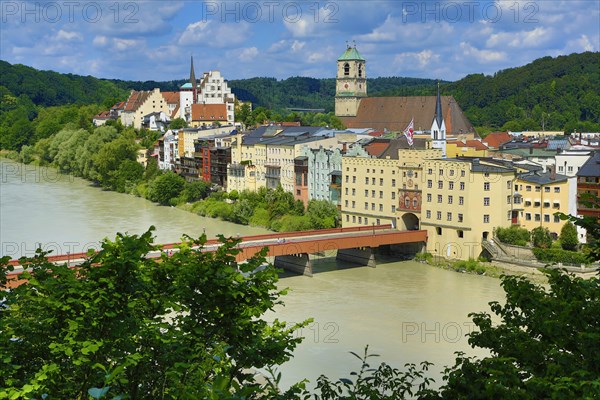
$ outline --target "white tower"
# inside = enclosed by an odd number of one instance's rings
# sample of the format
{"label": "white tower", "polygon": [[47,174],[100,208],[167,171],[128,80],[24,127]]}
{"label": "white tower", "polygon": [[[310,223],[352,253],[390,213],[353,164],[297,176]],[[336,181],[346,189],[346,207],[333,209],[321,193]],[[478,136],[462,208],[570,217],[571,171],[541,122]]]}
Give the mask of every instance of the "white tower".
{"label": "white tower", "polygon": [[432,147],[437,148],[442,150],[442,155],[445,159],[446,155],[446,127],[445,122],[443,117],[441,99],[440,93],[439,82],[438,82],[436,106],[435,114],[432,123],[431,131]]}
{"label": "white tower", "polygon": [[367,96],[366,65],[365,59],[361,57],[355,46],[348,46],[345,52],[337,61],[336,91],[335,104],[335,116],[356,116],[359,104],[362,98]]}

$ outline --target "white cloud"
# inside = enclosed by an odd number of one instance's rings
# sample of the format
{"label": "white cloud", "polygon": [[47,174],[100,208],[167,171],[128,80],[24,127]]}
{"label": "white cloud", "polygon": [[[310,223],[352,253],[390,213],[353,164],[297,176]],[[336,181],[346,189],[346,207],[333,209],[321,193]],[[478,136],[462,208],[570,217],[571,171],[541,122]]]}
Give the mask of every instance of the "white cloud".
{"label": "white cloud", "polygon": [[482,63],[491,63],[496,62],[503,61],[507,59],[507,54],[501,51],[483,50],[478,49],[472,46],[466,42],[461,42],[460,45],[463,55],[469,58],[474,58],[477,62]]}
{"label": "white cloud", "polygon": [[394,63],[396,64],[416,66],[419,70],[426,67],[431,68],[433,64],[439,63],[440,59],[440,55],[435,53],[431,50],[424,50],[420,52],[405,52],[397,54],[394,58]]}
{"label": "white cloud", "polygon": [[200,45],[221,48],[238,45],[246,41],[250,35],[250,24],[243,22],[234,24],[220,23],[220,24],[213,21],[200,21],[189,24],[179,38],[178,43],[183,46],[189,46]]}
{"label": "white cloud", "polygon": [[541,47],[547,44],[553,36],[550,28],[538,27],[529,31],[505,32],[495,33],[491,34],[486,43],[486,47],[491,48],[507,47],[518,48],[532,48]]}
{"label": "white cloud", "polygon": [[100,36],[95,36],[92,42],[93,45],[99,47],[104,47],[108,45],[109,41],[109,40],[106,36],[98,35]]}
{"label": "white cloud", "polygon": [[83,37],[80,33],[76,32],[72,32],[66,31],[61,29],[57,34],[56,33],[55,39],[61,41],[82,41]]}
{"label": "white cloud", "polygon": [[590,40],[587,35],[583,34],[578,38],[567,42],[567,46],[564,50],[559,53],[564,54],[569,54],[574,52],[587,51],[595,51],[594,44]]}
{"label": "white cloud", "polygon": [[251,47],[249,48],[244,48],[240,53],[238,57],[241,61],[247,62],[251,61],[257,56],[259,52],[257,48],[255,47]]}
{"label": "white cloud", "polygon": [[137,48],[141,46],[141,41],[138,40],[128,39],[113,38],[113,48],[119,51],[126,51]]}
{"label": "white cloud", "polygon": [[298,52],[303,49],[306,43],[305,42],[301,42],[295,39],[291,46],[291,50],[295,53]]}

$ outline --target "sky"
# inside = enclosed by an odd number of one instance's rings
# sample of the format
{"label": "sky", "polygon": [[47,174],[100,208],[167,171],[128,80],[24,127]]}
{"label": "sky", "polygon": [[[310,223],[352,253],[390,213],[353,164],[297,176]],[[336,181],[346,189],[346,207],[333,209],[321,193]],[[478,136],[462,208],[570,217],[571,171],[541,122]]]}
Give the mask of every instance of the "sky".
{"label": "sky", "polygon": [[355,46],[367,62],[367,77],[390,76],[456,80],[472,73],[492,74],[503,69],[524,65],[538,58],[600,50],[600,0],[557,0],[421,1],[387,0],[285,1],[281,0],[247,1],[79,1],[20,1],[0,0],[0,59],[40,69],[106,78],[166,81],[190,77],[190,55],[194,57],[196,77],[209,70],[219,70],[228,80],[256,77],[274,77],[282,80],[290,76],[335,77],[336,61],[348,45]]}

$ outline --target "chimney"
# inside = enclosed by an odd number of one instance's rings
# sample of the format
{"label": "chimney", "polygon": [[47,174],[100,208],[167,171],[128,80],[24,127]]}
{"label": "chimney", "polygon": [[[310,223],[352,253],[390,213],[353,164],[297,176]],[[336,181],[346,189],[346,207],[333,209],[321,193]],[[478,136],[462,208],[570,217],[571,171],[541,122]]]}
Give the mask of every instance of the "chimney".
{"label": "chimney", "polygon": [[555,180],[556,178],[556,167],[557,166],[554,165],[550,166],[550,178],[551,180]]}
{"label": "chimney", "polygon": [[347,150],[347,144],[348,143],[344,142],[342,144],[342,151],[344,154]]}

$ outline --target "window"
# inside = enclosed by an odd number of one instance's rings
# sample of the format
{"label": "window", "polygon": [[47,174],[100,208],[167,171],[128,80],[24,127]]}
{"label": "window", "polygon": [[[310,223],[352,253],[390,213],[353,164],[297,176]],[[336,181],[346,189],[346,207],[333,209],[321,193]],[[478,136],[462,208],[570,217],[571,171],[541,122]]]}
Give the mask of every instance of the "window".
{"label": "window", "polygon": [[368,207],[369,203],[367,202],[365,202],[364,205],[365,210],[368,210]]}
{"label": "window", "polygon": [[485,214],[487,215],[483,215],[483,222],[485,223],[489,223],[489,215]]}
{"label": "window", "polygon": [[345,200],[345,207],[348,207],[349,202],[347,201],[349,200]]}
{"label": "window", "polygon": [[437,201],[438,203],[442,203],[442,199],[443,197],[442,195],[438,195],[437,197]]}
{"label": "window", "polygon": [[365,197],[368,197],[368,192],[370,191],[366,190],[364,191],[365,193]]}
{"label": "window", "polygon": [[451,212],[447,212],[447,221],[452,221],[452,214]]}
{"label": "window", "polygon": [[550,187],[544,187],[544,192],[549,193],[550,191]]}
{"label": "window", "polygon": [[413,199],[413,207],[416,208],[417,208],[418,203],[417,199]]}
{"label": "window", "polygon": [[545,207],[543,208],[549,208],[550,206],[550,202],[544,202],[543,206]]}
{"label": "window", "polygon": [[365,184],[367,184],[368,186],[369,182],[369,178],[367,177],[365,177]]}
{"label": "window", "polygon": [[553,204],[553,208],[558,209],[560,208],[560,203],[558,202],[554,202]]}
{"label": "window", "polygon": [[428,175],[431,175],[432,173],[432,169],[430,169],[432,168],[428,169]]}
{"label": "window", "polygon": [[427,182],[427,186],[428,188],[432,188],[432,180],[428,180]]}
{"label": "window", "polygon": [[349,194],[349,190],[346,186],[345,190],[345,194],[348,195]]}
{"label": "window", "polygon": [[441,235],[442,233],[442,228],[440,227],[436,227],[436,231],[437,235]]}
{"label": "window", "polygon": [[448,197],[448,204],[452,204],[453,202],[453,197],[454,196],[450,195]]}
{"label": "window", "polygon": [[438,189],[443,189],[443,181],[439,180],[441,181],[438,181]]}
{"label": "window", "polygon": [[524,205],[525,203],[525,207],[526,205],[527,207],[531,206],[532,202],[531,204],[531,201],[525,201]]}
{"label": "window", "polygon": [[559,216],[558,215],[554,215],[554,223],[560,223],[560,221],[561,221]]}
{"label": "window", "polygon": [[463,222],[463,214],[461,213],[460,212],[457,216],[458,222],[461,223]]}
{"label": "window", "polygon": [[459,196],[459,205],[463,205],[464,203],[464,198],[463,196]]}
{"label": "window", "polygon": [[526,213],[525,216],[526,221],[531,221],[531,213]]}
{"label": "window", "polygon": [[507,204],[511,204],[511,197],[509,194],[507,197]]}
{"label": "window", "polygon": [[443,176],[443,169],[439,169],[439,176]]}
{"label": "window", "polygon": [[348,214],[347,216],[346,214],[346,222],[349,222],[349,218],[350,219]]}
{"label": "window", "polygon": [[356,176],[353,176],[353,183],[356,183]]}
{"label": "window", "polygon": [[374,211],[375,211],[375,203],[371,203],[371,210]]}
{"label": "window", "polygon": [[352,201],[352,207],[354,210],[355,206],[355,201]]}
{"label": "window", "polygon": [[560,187],[554,187],[554,192],[556,193],[560,193]]}
{"label": "window", "polygon": [[426,218],[431,218],[431,212],[432,211],[428,210],[426,212]]}
{"label": "window", "polygon": [[548,214],[544,214],[544,222],[550,222],[550,215]]}
{"label": "window", "polygon": [[415,178],[418,178],[418,172],[415,172],[414,175]]}
{"label": "window", "polygon": [[396,187],[396,180],[394,179],[392,179],[392,187]]}
{"label": "window", "polygon": [[457,230],[457,234],[459,238],[463,238],[464,236],[464,234],[462,230]]}
{"label": "window", "polygon": [[535,207],[540,207],[541,204],[540,201],[535,201],[534,204]]}
{"label": "window", "polygon": [[368,225],[368,219],[369,218],[365,217],[365,225]]}
{"label": "window", "polygon": [[436,215],[437,219],[437,220],[441,220],[442,218],[442,213],[441,211],[437,211]]}
{"label": "window", "polygon": [[489,206],[490,204],[490,198],[488,197],[486,197],[482,200],[484,200],[484,206]]}
{"label": "window", "polygon": [[371,191],[372,195],[371,197],[375,198],[375,190],[373,190]]}
{"label": "window", "polygon": [[456,172],[454,170],[450,170],[449,173],[450,176],[454,176],[454,172]]}
{"label": "window", "polygon": [[405,208],[409,208],[410,206],[410,200],[407,196],[405,199]]}
{"label": "window", "polygon": [[512,213],[513,212],[509,211],[507,213],[507,220],[511,220]]}
{"label": "window", "polygon": [[558,169],[559,172],[563,172],[563,166],[559,166]]}
{"label": "window", "polygon": [[465,172],[463,169],[461,172],[461,177],[464,177],[465,176]]}
{"label": "window", "polygon": [[460,182],[459,186],[460,190],[464,190],[465,188],[465,184],[464,182]]}
{"label": "window", "polygon": [[569,171],[567,172],[573,172],[573,166],[568,166],[567,170]]}
{"label": "window", "polygon": [[488,182],[484,182],[484,191],[489,191],[490,189],[490,183]]}
{"label": "window", "polygon": [[362,217],[359,216],[358,219],[359,224],[362,224]]}
{"label": "window", "polygon": [[355,196],[356,194],[356,189],[353,188],[352,191],[352,196]]}
{"label": "window", "polygon": [[509,189],[510,191],[511,187],[511,182],[509,181],[507,181],[507,189]]}
{"label": "window", "polygon": [[540,214],[535,214],[535,221],[539,222],[541,218]]}
{"label": "window", "polygon": [[356,221],[356,216],[352,216],[352,222],[355,223]]}
{"label": "window", "polygon": [[454,187],[454,183],[455,182],[451,181],[449,183],[449,188],[451,191]]}
{"label": "window", "polygon": [[348,183],[349,181],[349,176],[346,176],[345,178],[345,182]]}
{"label": "window", "polygon": [[379,194],[379,198],[382,199],[384,197],[383,192],[384,191],[380,191]]}
{"label": "window", "polygon": [[396,212],[396,208],[395,205],[390,206],[392,207],[391,210],[392,208],[392,213]]}
{"label": "window", "polygon": [[539,186],[535,186],[535,192],[540,192],[541,191],[541,187]]}
{"label": "window", "polygon": [[383,212],[383,204],[379,204],[379,211],[382,212]]}
{"label": "window", "polygon": [[380,218],[376,219],[376,224],[379,225],[380,225],[380,219],[378,219]]}
{"label": "window", "polygon": [[395,199],[395,192],[392,192],[391,195],[391,199]]}
{"label": "window", "polygon": [[383,178],[380,178],[380,184],[379,182],[380,186],[383,186],[383,182],[384,182]]}
{"label": "window", "polygon": [[526,191],[531,191],[531,186],[529,185],[526,186]]}
{"label": "window", "polygon": [[429,192],[427,195],[427,202],[431,202],[432,200],[432,196]]}
{"label": "window", "polygon": [[375,179],[377,179],[373,177],[372,180],[372,185],[375,185]]}

